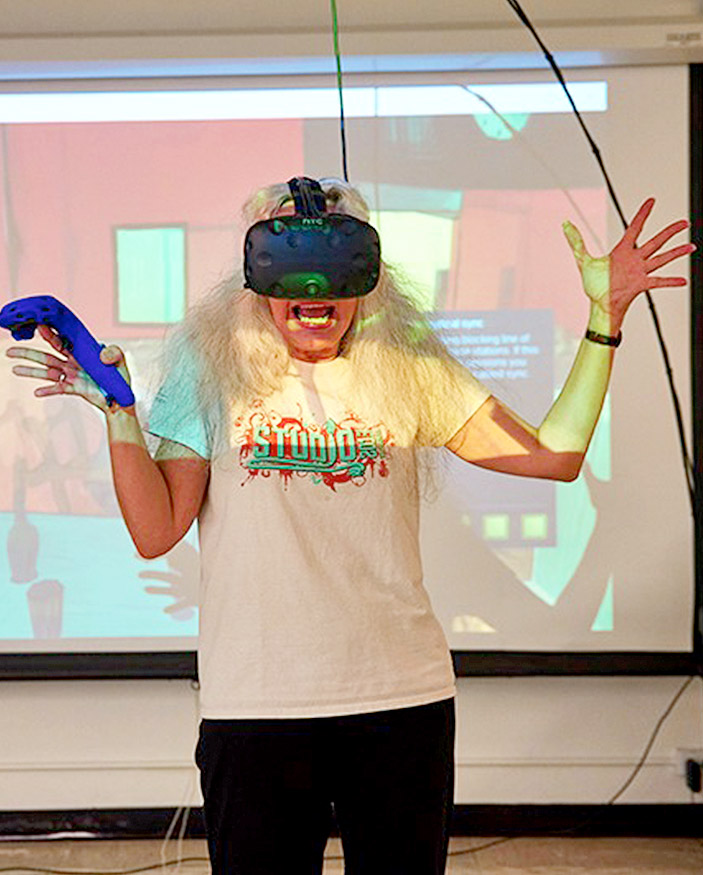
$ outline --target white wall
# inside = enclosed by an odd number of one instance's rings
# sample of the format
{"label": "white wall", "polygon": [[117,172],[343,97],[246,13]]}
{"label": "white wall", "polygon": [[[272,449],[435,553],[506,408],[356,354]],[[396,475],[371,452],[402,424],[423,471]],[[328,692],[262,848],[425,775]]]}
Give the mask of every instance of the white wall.
{"label": "white wall", "polygon": [[[197,693],[185,681],[128,681],[44,682],[7,682],[1,688],[0,741],[0,810],[59,810],[173,806],[201,803],[192,759],[197,731]],[[684,679],[678,678],[501,678],[459,680],[456,802],[465,804],[604,803],[614,795],[637,762],[654,727]],[[644,769],[620,801],[624,803],[689,802],[691,797],[676,769],[676,748],[703,748],[702,685],[694,680],[664,726]]]}
{"label": "white wall", "polygon": [[[197,728],[197,693],[184,681],[43,682],[7,682],[0,686],[0,810],[18,810],[169,806],[199,802],[192,758]],[[634,767],[659,716],[683,681],[679,678],[496,678],[459,681],[458,781],[456,798],[458,803],[600,803],[609,800]],[[238,47],[245,56],[291,52],[291,38],[239,38],[221,34],[187,38],[182,35],[101,37],[87,35],[80,39],[53,20],[42,36],[29,18],[13,26],[12,11],[39,5],[4,1],[0,41],[0,75],[37,72],[42,58],[57,62],[154,57],[232,57]],[[557,49],[601,52],[601,58],[633,56],[659,61],[696,60],[703,44],[694,39],[688,49],[677,48],[666,36],[672,32],[701,33],[701,18],[692,15],[696,3],[663,4],[673,16],[669,22],[656,19],[656,4],[638,1],[629,7],[646,9],[652,20],[641,25],[576,27],[554,22],[545,35]],[[621,802],[686,802],[691,798],[674,766],[677,747],[703,747],[700,683],[693,682],[662,731],[645,767]],[[466,22],[461,30],[449,27],[418,39],[408,32],[349,34],[342,43],[348,52],[434,50],[479,51],[487,45],[503,51],[531,51],[524,34],[493,21],[479,33]],[[303,53],[327,52],[327,37],[317,36],[293,43]]]}

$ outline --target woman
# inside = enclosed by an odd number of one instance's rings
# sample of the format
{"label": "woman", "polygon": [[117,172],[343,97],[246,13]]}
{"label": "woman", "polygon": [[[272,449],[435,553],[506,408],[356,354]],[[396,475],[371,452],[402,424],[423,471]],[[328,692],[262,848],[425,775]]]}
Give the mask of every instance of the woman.
{"label": "woman", "polygon": [[[198,751],[213,872],[226,875],[320,874],[333,806],[350,875],[433,875],[444,872],[453,789],[454,681],[449,651],[422,584],[418,544],[417,448],[446,446],[465,461],[506,473],[572,481],[578,474],[604,400],[622,320],[633,299],[647,288],[684,285],[685,279],[652,276],[660,267],[694,251],[689,243],[662,253],[662,247],[689,223],[675,222],[638,248],[637,241],[654,202],[648,200],[610,255],[592,259],[573,225],[564,225],[591,303],[587,331],[563,390],[538,429],[525,423],[451,358],[384,265],[376,288],[367,297],[310,302],[260,297],[232,278],[188,314],[166,345],[163,381],[147,429],[162,439],[152,460],[134,408],[107,407],[104,397],[46,326],[39,332],[58,354],[14,347],[7,354],[42,365],[14,367],[16,374],[50,380],[35,395],[78,394],[106,414],[115,489],[126,524],[141,555],[159,557],[178,542],[198,517],[201,555],[199,668],[202,718]],[[248,223],[293,210],[287,185],[260,191],[244,208]],[[369,212],[357,191],[339,180],[323,180],[328,209],[366,220]],[[114,345],[101,353],[129,379],[122,352]]]}

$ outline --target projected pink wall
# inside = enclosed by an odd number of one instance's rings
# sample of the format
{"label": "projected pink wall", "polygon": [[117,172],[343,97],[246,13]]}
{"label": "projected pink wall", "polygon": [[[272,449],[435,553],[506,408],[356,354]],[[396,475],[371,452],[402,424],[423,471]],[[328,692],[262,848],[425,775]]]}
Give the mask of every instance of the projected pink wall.
{"label": "projected pink wall", "polygon": [[161,333],[161,328],[119,325],[116,321],[113,229],[117,226],[186,224],[187,228],[188,296],[190,300],[214,283],[225,267],[234,265],[239,256],[241,233],[239,214],[241,203],[257,188],[303,171],[302,122],[295,120],[269,121],[20,125],[7,127],[4,178],[9,181],[5,193],[4,214],[8,246],[0,248],[0,281],[3,303],[8,297],[50,293],[69,302],[96,334],[113,337],[140,337]]}

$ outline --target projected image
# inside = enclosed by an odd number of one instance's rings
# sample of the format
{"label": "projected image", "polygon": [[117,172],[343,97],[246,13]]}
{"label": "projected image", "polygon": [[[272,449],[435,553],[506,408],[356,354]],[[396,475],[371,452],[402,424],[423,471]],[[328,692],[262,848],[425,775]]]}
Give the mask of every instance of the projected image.
{"label": "projected image", "polygon": [[[563,215],[575,214],[603,250],[606,233],[607,201],[602,188],[512,190],[498,187],[458,191],[387,187],[378,193],[379,201],[406,208],[375,213],[387,260],[400,264],[415,282],[414,295],[453,354],[495,394],[532,423],[539,423],[557,394],[580,340],[584,316],[579,295],[557,292],[574,288],[573,263],[559,236]],[[581,646],[597,649],[615,628],[612,573],[597,559],[589,565],[586,552],[595,531],[597,486],[611,479],[610,405],[607,401],[588,454],[585,472],[574,485],[498,475],[467,465],[449,455],[444,462],[442,498],[423,507],[423,559],[429,590],[453,648],[508,648],[518,640],[525,649],[540,649],[556,639],[584,642]],[[534,172],[525,167],[525,179],[534,179]],[[430,138],[433,126],[428,123],[423,133]],[[552,248],[549,258],[537,255]]]}
{"label": "projected image", "polygon": [[[568,618],[558,621],[560,636],[568,625],[570,637],[586,641],[590,633],[614,632],[613,579],[598,558],[589,566],[585,558],[597,515],[593,503],[598,482],[610,480],[610,418],[607,404],[590,449],[584,476],[575,484],[562,485],[554,482],[499,476],[448,458],[442,499],[425,507],[424,558],[430,589],[451,641],[458,650],[479,637],[486,647],[521,638],[529,648],[525,629],[532,628],[542,643],[559,614]],[[560,388],[559,375],[565,373],[578,344],[582,319],[578,296],[568,295],[556,301],[548,290],[573,287],[573,266],[556,258],[547,261],[523,256],[539,248],[534,241],[554,236],[559,209],[569,209],[563,192],[550,189],[530,191],[478,191],[457,193],[455,218],[435,220],[444,233],[430,232],[428,218],[418,210],[411,252],[422,253],[421,235],[428,235],[437,263],[420,267],[417,254],[407,269],[411,276],[425,278],[417,298],[433,315],[431,321],[457,359],[470,368],[497,397],[503,398],[531,422],[539,422]],[[570,193],[597,239],[605,238],[606,203],[603,191],[595,188]],[[378,215],[378,223],[401,263],[402,242],[412,235],[409,213]],[[452,568],[446,560],[462,544],[462,560]],[[470,606],[466,613],[457,612],[457,595],[461,592]],[[578,587],[585,590],[576,603],[570,603]],[[560,516],[557,510],[557,493],[563,493]],[[569,599],[561,598],[571,584]]]}
{"label": "projected image", "polygon": [[[4,237],[0,247],[0,303],[32,294],[51,294],[68,304],[103,343],[116,343],[125,350],[138,403],[143,404],[164,331],[239,263],[244,231],[237,209],[254,189],[295,175],[330,176],[339,168],[336,108],[327,88],[260,93],[255,112],[246,92],[221,92],[221,100],[147,100],[144,93],[113,103],[43,103],[1,104]],[[409,291],[455,356],[493,392],[529,422],[539,423],[558,392],[584,330],[587,305],[561,224],[567,217],[580,227],[593,251],[606,251],[608,207],[603,185],[556,90],[510,83],[510,90],[483,88],[481,100],[460,86],[351,88],[348,108],[353,179],[369,202],[385,260],[405,272]],[[36,399],[32,383],[12,377],[6,358],[0,374],[0,592],[0,651],[17,652],[36,650],[193,650],[197,626],[198,555],[196,525],[168,555],[153,561],[140,559],[124,526],[114,494],[103,417],[78,399]],[[509,477],[474,468],[443,450],[435,470],[440,494],[422,508],[423,561],[427,589],[453,649],[637,649],[637,637],[620,622],[616,606],[633,588],[626,562],[603,561],[605,537],[618,512],[620,493],[613,490],[620,427],[608,400],[579,480],[566,484]],[[608,136],[607,88],[597,82],[580,84],[577,93],[596,136]],[[682,648],[683,623],[661,636],[659,647]],[[3,331],[0,352],[15,342]]]}

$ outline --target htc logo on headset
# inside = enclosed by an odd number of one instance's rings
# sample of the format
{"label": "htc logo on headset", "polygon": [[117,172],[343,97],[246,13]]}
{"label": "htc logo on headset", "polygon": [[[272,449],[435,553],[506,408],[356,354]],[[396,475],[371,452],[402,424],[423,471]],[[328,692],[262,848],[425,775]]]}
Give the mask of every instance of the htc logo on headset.
{"label": "htc logo on headset", "polygon": [[269,222],[271,231],[275,234],[280,234],[286,231],[295,231],[303,229],[330,231],[330,227],[329,222],[322,218],[301,217],[297,215],[285,217],[285,222],[282,217],[269,220],[264,220]]}

